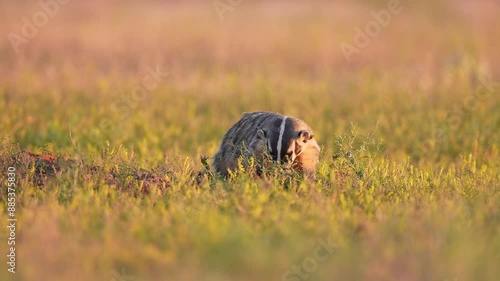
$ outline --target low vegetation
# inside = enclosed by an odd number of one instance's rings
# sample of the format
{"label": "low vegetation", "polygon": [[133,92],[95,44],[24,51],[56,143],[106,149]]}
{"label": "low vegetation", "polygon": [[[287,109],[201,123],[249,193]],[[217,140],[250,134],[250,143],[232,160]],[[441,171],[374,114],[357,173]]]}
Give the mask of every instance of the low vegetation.
{"label": "low vegetation", "polygon": [[[500,244],[500,112],[498,43],[498,5],[465,1],[406,1],[403,10],[360,52],[347,61],[338,45],[352,41],[355,26],[365,26],[372,10],[378,11],[388,5],[383,1],[341,1],[334,3],[289,3],[278,9],[271,4],[243,2],[220,19],[211,4],[147,2],[118,4],[72,1],[15,54],[8,41],[0,41],[1,66],[0,101],[2,144],[0,151],[1,187],[6,191],[8,166],[16,168],[16,274],[7,271],[7,233],[2,231],[0,280],[458,280],[495,280],[499,276]],[[208,167],[224,132],[247,111],[266,110],[299,117],[311,126],[323,150],[315,179],[306,179],[282,166],[268,165],[260,179],[241,169],[228,179],[218,178]],[[35,3],[5,3],[5,16],[0,17],[1,34],[21,29],[21,17],[37,10]],[[0,192],[0,221],[7,223],[8,193]]]}

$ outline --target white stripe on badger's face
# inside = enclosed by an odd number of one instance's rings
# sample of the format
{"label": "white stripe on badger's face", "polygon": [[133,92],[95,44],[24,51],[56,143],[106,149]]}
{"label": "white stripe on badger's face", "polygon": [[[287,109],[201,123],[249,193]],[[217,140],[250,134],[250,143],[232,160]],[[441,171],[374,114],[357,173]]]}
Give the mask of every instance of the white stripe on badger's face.
{"label": "white stripe on badger's face", "polygon": [[280,129],[279,137],[277,143],[277,161],[279,162],[281,159],[281,153],[283,137],[285,131],[285,127],[287,116],[284,116],[284,117],[281,124]]}

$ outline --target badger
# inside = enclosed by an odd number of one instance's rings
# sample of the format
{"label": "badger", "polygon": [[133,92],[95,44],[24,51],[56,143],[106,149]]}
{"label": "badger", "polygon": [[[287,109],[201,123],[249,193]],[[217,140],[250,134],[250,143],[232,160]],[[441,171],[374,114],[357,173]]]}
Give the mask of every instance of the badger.
{"label": "badger", "polygon": [[229,129],[223,138],[217,153],[213,157],[213,166],[216,172],[222,176],[227,177],[230,171],[235,171],[238,165],[238,160],[242,157],[248,159],[253,156],[257,164],[261,164],[266,155],[278,163],[292,163],[292,167],[296,170],[311,176],[314,175],[319,158],[320,148],[314,137],[312,129],[303,121],[297,118],[270,112],[253,112],[249,113],[244,113],[243,117]]}

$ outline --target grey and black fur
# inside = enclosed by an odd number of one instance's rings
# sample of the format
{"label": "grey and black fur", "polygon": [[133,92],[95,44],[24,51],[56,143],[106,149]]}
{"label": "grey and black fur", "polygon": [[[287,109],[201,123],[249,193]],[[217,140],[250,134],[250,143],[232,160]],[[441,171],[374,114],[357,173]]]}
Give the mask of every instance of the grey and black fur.
{"label": "grey and black fur", "polygon": [[245,113],[241,119],[229,129],[224,136],[217,153],[215,154],[213,166],[218,173],[224,176],[228,176],[229,171],[234,171],[238,165],[238,160],[241,156],[249,158],[254,157],[257,163],[261,162],[266,153],[275,161],[282,163],[289,161],[293,162],[293,168],[311,175],[315,173],[319,156],[320,148],[315,139],[311,128],[303,121],[297,118],[269,112],[253,112],[251,113]]}

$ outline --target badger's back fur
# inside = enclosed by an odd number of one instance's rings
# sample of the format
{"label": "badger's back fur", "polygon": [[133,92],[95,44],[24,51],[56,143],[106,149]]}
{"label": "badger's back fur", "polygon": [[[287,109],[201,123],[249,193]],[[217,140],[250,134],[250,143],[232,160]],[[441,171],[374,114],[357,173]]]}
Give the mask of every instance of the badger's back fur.
{"label": "badger's back fur", "polygon": [[313,135],[312,129],[303,121],[297,118],[269,112],[253,112],[251,113],[245,113],[241,119],[229,129],[224,136],[217,153],[215,154],[213,166],[218,173],[224,176],[228,175],[229,171],[233,171],[237,168],[238,160],[241,156],[249,158],[254,157],[257,162],[261,162],[266,153],[275,161],[282,163],[286,161],[291,161],[296,169],[310,174],[314,174],[316,170],[320,149]]}

